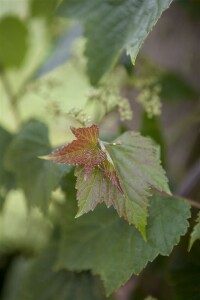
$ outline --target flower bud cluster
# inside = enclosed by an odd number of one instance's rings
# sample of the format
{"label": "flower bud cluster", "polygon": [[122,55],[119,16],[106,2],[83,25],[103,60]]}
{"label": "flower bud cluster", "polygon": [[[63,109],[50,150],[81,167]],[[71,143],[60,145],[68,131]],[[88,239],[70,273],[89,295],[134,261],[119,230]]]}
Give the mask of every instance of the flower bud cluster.
{"label": "flower bud cluster", "polygon": [[142,105],[144,109],[147,113],[149,117],[152,117],[156,115],[160,115],[161,111],[161,102],[160,97],[161,87],[156,76],[151,76],[153,77],[145,78],[137,78],[137,80],[135,80],[135,85],[140,91],[137,97],[137,101]]}
{"label": "flower bud cluster", "polygon": [[118,106],[118,111],[120,116],[120,120],[123,121],[127,121],[132,120],[133,116],[133,112],[130,106],[130,104],[128,100],[129,99],[124,98],[120,98],[122,99],[119,99]]}
{"label": "flower bud cluster", "polygon": [[118,111],[120,116],[121,121],[130,120],[132,119],[133,114],[128,99],[125,98],[121,96],[119,90],[115,85],[109,84],[110,85],[105,85],[98,88],[94,88],[89,91],[88,96],[88,101],[97,101],[101,104],[104,109],[105,113],[106,114],[112,111],[117,108]]}

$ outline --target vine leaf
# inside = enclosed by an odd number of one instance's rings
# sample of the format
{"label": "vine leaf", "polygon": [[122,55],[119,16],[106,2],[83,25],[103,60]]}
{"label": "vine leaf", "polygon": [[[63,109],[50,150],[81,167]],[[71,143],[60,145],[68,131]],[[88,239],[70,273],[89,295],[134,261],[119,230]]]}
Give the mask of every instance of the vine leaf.
{"label": "vine leaf", "polygon": [[196,240],[200,239],[200,213],[199,211],[198,216],[196,221],[196,225],[194,227],[190,237],[189,247],[189,251],[190,250]]}
{"label": "vine leaf", "polygon": [[[145,238],[146,233],[145,229],[146,227],[148,214],[149,198],[152,194],[153,190],[170,194],[170,191],[168,185],[168,181],[162,168],[157,153],[157,148],[150,139],[142,137],[140,134],[132,132],[128,132],[119,137],[120,143],[106,144],[105,145],[108,155],[114,163],[114,172],[117,174],[110,180],[104,176],[105,172],[101,172],[95,168],[85,180],[84,176],[84,172],[82,168],[77,168],[75,174],[77,177],[77,185],[76,183],[78,204],[79,208],[77,216],[79,216],[95,208],[98,203],[104,202],[109,208],[112,204],[119,214],[119,215],[124,217],[130,224],[134,224]],[[119,180],[123,193],[120,193],[113,183],[114,180]]]}
{"label": "vine leaf", "polygon": [[73,271],[91,270],[93,274],[98,274],[103,281],[107,294],[110,294],[126,282],[134,274],[139,274],[149,261],[153,261],[159,254],[166,256],[170,254],[174,246],[178,244],[180,237],[186,233],[189,224],[187,220],[190,216],[190,206],[183,200],[175,197],[154,195],[150,200],[150,205],[147,229],[147,241],[145,242],[138,230],[133,226],[129,226],[124,220],[119,218],[113,208],[108,209],[101,205],[93,212],[88,213],[80,218],[74,219],[76,212],[76,204],[73,198],[68,198],[67,202],[58,207],[57,217],[60,224],[61,232],[61,238],[59,246],[59,254],[56,266],[59,270],[64,268]]}
{"label": "vine leaf", "polygon": [[121,143],[106,144],[99,140],[99,128],[95,125],[85,128],[71,128],[76,139],[69,144],[42,158],[59,163],[79,165],[75,172],[77,179],[77,196],[79,209],[76,217],[78,217],[94,209],[98,203],[105,202],[108,208],[113,204],[119,215],[124,217],[130,224],[134,224],[145,238],[146,232],[145,230],[147,222],[149,198],[152,194],[153,189],[170,194],[168,183],[165,173],[160,164],[157,148],[150,139],[142,137],[138,133],[130,132],[124,134],[119,138]]}
{"label": "vine leaf", "polygon": [[74,134],[77,139],[72,141],[71,143],[58,149],[52,153],[46,156],[42,156],[41,158],[55,162],[59,163],[77,165],[83,166],[84,176],[85,181],[92,171],[97,167],[103,171],[104,176],[109,178],[113,184],[118,188],[119,192],[123,194],[123,192],[112,161],[103,144],[99,139],[99,130],[97,126],[93,124],[92,126],[84,128],[71,128],[72,133]]}
{"label": "vine leaf", "polygon": [[71,128],[72,133],[74,134],[77,139],[73,141],[69,144],[60,148],[54,152],[46,156],[42,157],[48,160],[51,160],[58,163],[70,164],[75,165],[84,165],[84,173],[85,177],[90,174],[92,170],[106,160],[106,153],[100,149],[98,144],[99,130],[95,124],[90,127],[84,128]]}
{"label": "vine leaf", "polygon": [[5,161],[6,168],[13,174],[14,174],[20,188],[22,188],[25,194],[29,206],[36,206],[41,208],[44,213],[47,213],[50,202],[51,193],[58,185],[63,175],[68,172],[67,166],[54,165],[47,161],[38,159],[38,155],[43,155],[49,152],[51,148],[48,138],[48,129],[44,124],[38,121],[32,120],[25,124],[17,135],[12,140],[6,152]]}
{"label": "vine leaf", "polygon": [[5,297],[2,299],[11,300],[35,300],[33,299],[42,300],[107,300],[114,300],[114,298],[107,298],[102,284],[99,278],[93,276],[88,272],[80,272],[78,273],[65,270],[55,271],[53,266],[57,255],[57,247],[54,241],[51,244],[47,246],[44,252],[33,260],[28,260],[18,259],[12,266],[12,271],[8,281],[8,288],[4,290]]}
{"label": "vine leaf", "polygon": [[113,62],[116,62],[122,50],[125,48],[127,52],[131,57],[132,62],[134,63],[139,50],[146,37],[161,15],[164,10],[168,8],[172,0],[156,0],[158,1],[135,0],[63,0],[59,8],[59,13],[65,17],[74,18],[81,22],[84,27],[84,33],[87,40],[86,48],[85,52],[88,59],[88,73],[91,83],[95,85],[108,70],[113,66]]}

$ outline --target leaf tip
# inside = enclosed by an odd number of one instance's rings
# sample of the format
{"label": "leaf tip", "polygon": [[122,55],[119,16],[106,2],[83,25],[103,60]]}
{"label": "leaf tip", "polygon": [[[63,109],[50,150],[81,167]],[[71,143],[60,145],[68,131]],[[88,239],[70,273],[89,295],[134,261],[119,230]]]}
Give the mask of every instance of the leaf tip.
{"label": "leaf tip", "polygon": [[84,213],[80,210],[79,209],[76,215],[75,214],[75,219],[76,219],[83,215]]}
{"label": "leaf tip", "polygon": [[43,155],[41,156],[37,156],[37,158],[45,160],[50,160],[50,159],[49,155]]}

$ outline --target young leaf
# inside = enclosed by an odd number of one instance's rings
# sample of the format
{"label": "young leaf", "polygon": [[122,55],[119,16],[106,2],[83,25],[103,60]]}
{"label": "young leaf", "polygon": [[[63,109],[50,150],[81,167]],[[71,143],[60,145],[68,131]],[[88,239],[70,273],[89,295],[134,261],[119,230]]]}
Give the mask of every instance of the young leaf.
{"label": "young leaf", "polygon": [[[109,181],[105,176],[107,171],[100,172],[98,169],[93,170],[86,180],[82,169],[76,170],[77,182],[76,187],[78,191],[77,194],[79,209],[78,216],[82,215],[82,214],[94,209],[98,203],[106,202],[107,207],[114,206],[120,216],[122,216],[130,223],[135,225],[145,238],[145,229],[147,222],[149,198],[152,194],[153,189],[170,194],[168,186],[168,181],[162,168],[158,157],[156,148],[153,144],[150,139],[143,137],[136,133],[128,132],[117,138],[121,143],[107,144],[106,149],[114,164],[114,172],[116,173],[116,177],[107,176],[111,179]],[[120,182],[121,194],[116,188],[112,181],[116,180]]]}
{"label": "young leaf", "polygon": [[92,170],[106,160],[106,156],[105,152],[101,150],[98,144],[99,130],[95,124],[90,127],[84,128],[71,128],[72,132],[77,139],[73,141],[69,144],[59,149],[51,154],[44,157],[43,158],[59,163],[69,164],[76,165],[84,165],[84,172],[85,176],[89,175]]}
{"label": "young leaf", "polygon": [[133,226],[129,226],[123,219],[120,219],[113,209],[107,209],[102,206],[98,207],[95,211],[75,220],[76,207],[74,199],[70,200],[66,203],[67,207],[61,206],[59,211],[58,218],[61,225],[61,232],[60,251],[57,264],[57,268],[64,268],[75,271],[86,270],[91,270],[95,274],[99,274],[103,280],[107,294],[110,294],[126,282],[132,274],[139,274],[149,261],[154,260],[157,255],[169,255],[173,248],[179,241],[181,236],[186,233],[188,225],[188,219],[190,215],[190,206],[182,200],[177,198],[166,196],[153,196],[150,202],[150,214],[148,219],[147,232],[147,241],[145,242],[141,235]]}
{"label": "young leaf", "polygon": [[9,170],[14,173],[20,186],[23,190],[30,206],[39,206],[46,213],[49,207],[51,191],[55,189],[64,173],[68,170],[62,166],[51,164],[50,162],[38,159],[38,156],[48,153],[51,149],[48,138],[48,131],[46,127],[43,123],[36,121],[30,121],[25,125],[12,141],[8,149],[6,157],[6,165]]}
{"label": "young leaf", "polygon": [[109,70],[120,53],[125,48],[134,63],[139,50],[146,37],[161,15],[164,10],[168,8],[172,0],[160,0],[156,1],[148,0],[92,0],[63,0],[59,9],[61,15],[77,19],[83,23],[85,30],[85,35],[87,39],[86,52],[88,59],[88,73],[92,84],[97,84],[104,73]]}
{"label": "young leaf", "polygon": [[190,237],[189,247],[189,251],[190,250],[194,243],[197,239],[200,239],[200,213],[199,211],[198,216],[196,221],[196,225],[194,227]]}

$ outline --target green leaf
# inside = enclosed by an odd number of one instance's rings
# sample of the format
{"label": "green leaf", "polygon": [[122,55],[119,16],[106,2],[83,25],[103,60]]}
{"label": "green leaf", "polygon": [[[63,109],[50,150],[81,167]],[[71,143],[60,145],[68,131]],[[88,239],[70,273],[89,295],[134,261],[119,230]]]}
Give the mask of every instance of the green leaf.
{"label": "green leaf", "polygon": [[10,187],[8,186],[12,185],[13,179],[11,175],[5,168],[4,163],[4,159],[6,152],[7,149],[13,137],[11,133],[10,133],[2,127],[0,127],[0,187],[3,186]]}
{"label": "green leaf", "polygon": [[48,138],[48,131],[45,125],[37,121],[31,121],[24,125],[24,126],[19,133],[13,140],[8,150],[6,157],[6,164],[8,169],[15,174],[19,185],[24,190],[29,206],[37,206],[41,208],[43,212],[47,212],[50,202],[50,197],[51,193],[58,185],[61,178],[69,169],[65,166],[56,165],[38,158],[40,156],[48,153],[51,149]]}
{"label": "green leaf", "polygon": [[85,181],[84,174],[81,169],[76,172],[77,179],[77,183],[76,187],[78,191],[77,194],[79,209],[78,215],[80,215],[94,209],[98,203],[106,202],[107,207],[114,206],[120,216],[123,216],[130,224],[134,224],[140,231],[144,237],[148,214],[149,198],[152,194],[152,189],[155,189],[161,192],[165,192],[170,194],[165,173],[161,166],[157,153],[157,148],[155,147],[150,139],[142,137],[138,133],[130,132],[125,133],[116,140],[116,144],[107,144],[106,149],[111,157],[119,179],[124,195],[118,192],[118,191],[111,181],[104,177],[102,172],[97,169],[92,172]]}
{"label": "green leaf", "polygon": [[161,125],[160,120],[157,116],[152,116],[154,117],[149,118],[147,113],[145,112],[143,112],[141,127],[140,133],[145,136],[148,137],[152,138],[160,147],[161,156],[160,154],[162,164],[165,168],[166,166],[166,148],[165,141]]}
{"label": "green leaf", "polygon": [[43,1],[37,0],[32,0],[30,4],[30,8],[31,16],[34,17],[44,17],[49,18],[54,15],[53,14],[58,3],[58,0],[41,0]]}
{"label": "green leaf", "polygon": [[169,7],[171,0],[148,0],[92,0],[64,0],[61,4],[59,10],[60,14],[68,17],[75,18],[83,22],[85,30],[85,35],[87,39],[86,52],[88,59],[88,73],[92,84],[97,84],[97,83],[105,72],[109,70],[118,57],[122,50],[126,48],[128,54],[130,54],[131,58],[134,63],[139,50],[146,37],[161,15],[163,11]]}
{"label": "green leaf", "polygon": [[186,99],[193,100],[197,100],[199,96],[199,92],[184,78],[179,74],[174,73],[170,72],[162,72],[164,73],[160,75],[160,83],[162,87],[161,91],[161,95],[160,95],[162,99],[175,102],[176,101],[182,101]]}
{"label": "green leaf", "polygon": [[28,49],[28,33],[27,28],[24,22],[18,18],[14,16],[6,16],[0,20],[0,46],[1,44],[0,51],[0,65],[4,67],[20,67],[23,62]]}
{"label": "green leaf", "polygon": [[21,191],[12,191],[7,194],[6,200],[0,213],[0,247],[1,253],[6,253],[16,251],[21,251],[26,254],[30,254],[39,252],[46,244],[49,238],[50,231],[50,227],[48,222],[44,219],[39,211],[35,209],[28,211],[24,197]]}
{"label": "green leaf", "polygon": [[198,216],[196,222],[197,223],[194,227],[190,237],[189,247],[189,251],[190,250],[196,240],[200,239],[200,213],[199,211]]}
{"label": "green leaf", "polygon": [[179,242],[180,236],[185,234],[187,230],[188,224],[187,220],[190,215],[190,206],[184,201],[177,198],[166,196],[155,196],[151,198],[150,213],[147,228],[147,241],[145,242],[141,235],[133,226],[129,226],[124,220],[119,218],[115,211],[102,206],[98,208],[92,213],[90,213],[77,219],[73,219],[76,212],[75,200],[67,202],[67,207],[61,206],[59,218],[62,230],[60,246],[60,252],[57,264],[57,268],[64,268],[75,271],[86,270],[91,270],[95,274],[99,274],[104,282],[107,294],[111,293],[122,285],[129,279],[132,274],[139,274],[149,261],[153,261],[158,254],[165,255],[169,255],[175,245]]}
{"label": "green leaf", "polygon": [[[17,261],[12,269],[11,278],[9,278],[9,284],[4,292],[6,300],[77,300],[106,300],[101,282],[97,278],[92,276],[89,272],[76,273],[63,270],[56,272],[53,268],[56,251],[52,248],[48,247],[44,254],[34,261],[29,263],[22,260]],[[15,285],[16,280],[18,284]]]}

